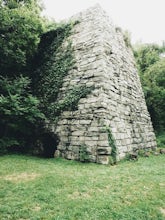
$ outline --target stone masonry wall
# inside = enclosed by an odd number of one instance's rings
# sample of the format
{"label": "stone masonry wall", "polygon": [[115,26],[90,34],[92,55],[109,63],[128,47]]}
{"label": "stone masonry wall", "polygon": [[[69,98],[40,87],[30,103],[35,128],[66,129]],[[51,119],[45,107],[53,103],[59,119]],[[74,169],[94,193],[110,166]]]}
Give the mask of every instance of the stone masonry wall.
{"label": "stone masonry wall", "polygon": [[78,110],[74,111],[67,111],[63,112],[54,131],[58,136],[60,141],[54,156],[60,156],[69,159],[79,160],[81,146],[85,146],[89,155],[90,161],[104,164],[108,164],[112,150],[112,146],[109,145],[108,136],[106,127],[110,127],[111,131],[116,143],[117,151],[117,159],[119,160],[124,157],[126,153],[137,149],[146,148],[156,148],[155,137],[149,114],[146,105],[140,81],[135,64],[134,58],[131,49],[126,46],[121,32],[116,29],[103,10],[97,5],[71,18],[74,21],[78,20],[80,22],[74,26],[72,34],[70,38],[72,42],[76,62],[74,67],[65,79],[59,95],[60,98],[65,96],[65,91],[76,85],[85,85],[88,87],[94,86],[92,92],[85,98],[80,99],[78,106]]}

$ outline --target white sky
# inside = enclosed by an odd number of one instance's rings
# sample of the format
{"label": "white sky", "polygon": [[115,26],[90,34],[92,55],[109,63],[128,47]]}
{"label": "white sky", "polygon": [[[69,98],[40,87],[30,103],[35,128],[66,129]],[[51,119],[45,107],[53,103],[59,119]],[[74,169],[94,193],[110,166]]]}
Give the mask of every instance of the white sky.
{"label": "white sky", "polygon": [[68,18],[74,14],[83,10],[98,3],[99,3],[102,8],[109,14],[109,16],[113,21],[116,26],[120,26],[124,30],[128,30],[131,34],[132,43],[137,43],[135,42],[141,41],[144,43],[157,43],[161,44],[165,39],[165,0],[42,0],[44,4],[45,8],[44,14],[48,17],[54,18],[57,22],[63,19]]}

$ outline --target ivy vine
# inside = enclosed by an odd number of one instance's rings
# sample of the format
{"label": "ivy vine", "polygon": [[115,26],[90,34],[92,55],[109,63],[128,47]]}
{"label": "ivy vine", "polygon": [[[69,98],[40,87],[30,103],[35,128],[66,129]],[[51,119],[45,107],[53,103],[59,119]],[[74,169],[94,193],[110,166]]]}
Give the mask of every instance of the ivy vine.
{"label": "ivy vine", "polygon": [[54,115],[59,116],[62,112],[66,110],[69,111],[73,111],[77,110],[78,106],[78,100],[79,102],[80,98],[83,98],[90,93],[93,88],[91,86],[90,88],[85,86],[76,86],[69,92],[68,93],[65,98],[54,104],[54,103],[47,108],[53,109],[52,114],[52,118]]}
{"label": "ivy vine", "polygon": [[75,63],[73,50],[72,45],[68,38],[72,32],[72,28],[77,22],[73,24],[72,23],[64,24],[57,28],[46,33],[42,36],[40,44],[38,50],[38,52],[35,57],[33,63],[34,68],[32,76],[33,80],[33,88],[35,95],[37,95],[41,103],[40,107],[42,111],[45,115],[48,120],[56,121],[58,117],[63,111],[68,110],[72,110],[73,111],[77,109],[78,102],[80,98],[85,97],[93,89],[85,86],[75,86],[67,91],[64,99],[56,101],[63,83],[64,78],[68,75],[69,70],[73,69]]}
{"label": "ivy vine", "polygon": [[112,165],[117,163],[117,149],[114,137],[113,138],[112,132],[110,127],[106,126],[106,128],[105,128],[108,135],[108,141],[109,145],[111,148],[112,149],[110,159],[109,157],[110,162]]}

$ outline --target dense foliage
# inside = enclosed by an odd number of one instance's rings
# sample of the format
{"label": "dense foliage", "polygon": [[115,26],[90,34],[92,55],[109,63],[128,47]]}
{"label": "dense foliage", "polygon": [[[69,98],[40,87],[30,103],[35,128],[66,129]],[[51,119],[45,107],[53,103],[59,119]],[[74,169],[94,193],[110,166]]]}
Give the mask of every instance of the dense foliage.
{"label": "dense foliage", "polygon": [[29,145],[30,143],[30,136],[32,136],[32,131],[31,130],[35,123],[39,120],[44,118],[44,115],[40,111],[38,107],[39,106],[39,102],[37,98],[33,96],[30,92],[29,86],[30,82],[28,78],[20,76],[22,77],[17,78],[12,81],[6,78],[0,78],[0,86],[1,90],[0,103],[0,108],[1,112],[0,117],[1,117],[0,130],[0,135],[1,133],[0,140],[0,151],[7,151],[8,147],[15,146],[24,146],[27,138],[29,139]]}
{"label": "dense foliage", "polygon": [[32,67],[33,67],[32,71],[33,87],[34,92],[41,101],[41,106],[42,110],[48,118],[53,118],[54,114],[53,107],[56,102],[58,96],[59,90],[62,85],[64,76],[66,76],[71,68],[73,64],[73,58],[71,44],[69,43],[66,48],[64,53],[62,48],[62,44],[64,40],[69,36],[71,29],[71,25],[63,25],[58,27],[54,30],[52,30],[44,34],[43,35],[36,55],[33,61]]}
{"label": "dense foliage", "polygon": [[28,0],[20,1],[10,0],[6,1],[2,0],[0,2],[0,56],[1,54],[0,64],[1,74],[9,76],[18,75],[22,71],[23,71],[30,58],[32,57],[37,48],[38,42],[39,44],[40,34],[43,33],[44,28],[44,24],[43,20],[40,15],[41,9],[39,5],[37,0]]}
{"label": "dense foliage", "polygon": [[139,71],[143,88],[145,96],[148,109],[150,113],[152,119],[153,125],[156,131],[159,132],[165,128],[165,74],[165,60],[164,55],[165,49],[165,45],[160,46],[153,44],[146,44],[144,45],[139,45],[137,48],[136,46],[134,51]]}
{"label": "dense foliage", "polygon": [[39,109],[39,100],[34,96],[32,94],[30,87],[30,79],[27,70],[28,64],[37,48],[40,38],[41,33],[44,31],[44,21],[40,15],[41,9],[38,0],[21,0],[17,1],[13,0],[0,0],[0,77],[0,118],[1,118],[0,125],[0,152],[4,151],[13,146],[19,146],[23,148],[26,144],[33,132],[33,128],[37,120],[43,118],[44,116]]}

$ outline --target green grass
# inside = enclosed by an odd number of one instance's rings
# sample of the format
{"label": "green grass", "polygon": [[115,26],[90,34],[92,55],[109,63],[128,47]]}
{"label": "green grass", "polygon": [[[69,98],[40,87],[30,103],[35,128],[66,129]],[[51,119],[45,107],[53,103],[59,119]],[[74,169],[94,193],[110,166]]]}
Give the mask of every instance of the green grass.
{"label": "green grass", "polygon": [[165,155],[156,156],[152,156],[148,158],[141,158],[136,162],[122,162],[115,166],[108,166],[93,164],[86,164],[73,161],[67,161],[60,159],[44,159],[25,156],[11,155],[0,157],[0,220],[10,220],[45,220],[114,220],[165,220]]}

